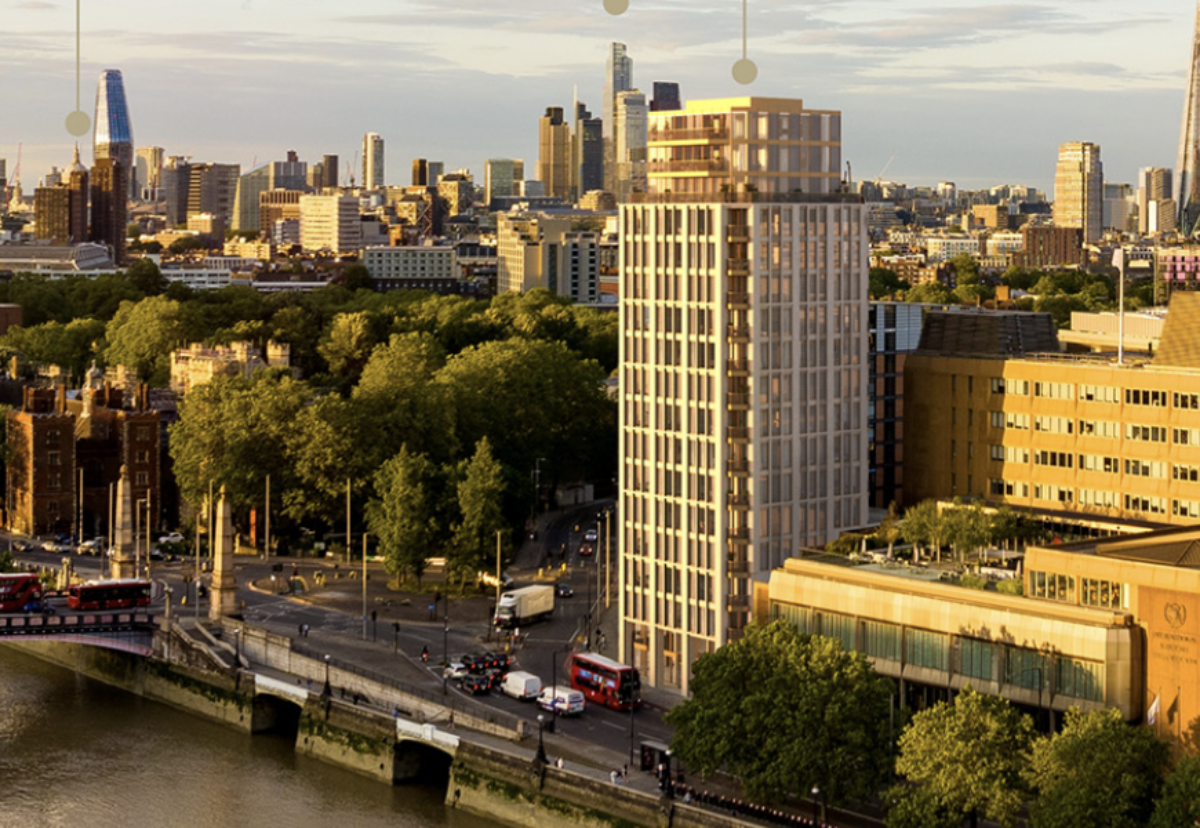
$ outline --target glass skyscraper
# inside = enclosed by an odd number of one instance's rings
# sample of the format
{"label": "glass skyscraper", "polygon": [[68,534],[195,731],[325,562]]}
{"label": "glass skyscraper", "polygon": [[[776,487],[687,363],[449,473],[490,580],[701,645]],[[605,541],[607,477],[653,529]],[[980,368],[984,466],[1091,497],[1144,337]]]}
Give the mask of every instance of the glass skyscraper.
{"label": "glass skyscraper", "polygon": [[1200,180],[1196,177],[1200,163],[1200,3],[1198,3],[1196,21],[1192,42],[1192,51],[1189,63],[1188,83],[1186,88],[1177,166],[1178,206],[1179,212],[1178,231],[1184,234],[1192,234],[1200,220]]}
{"label": "glass skyscraper", "polygon": [[94,160],[112,159],[118,161],[124,170],[129,187],[129,199],[135,199],[138,192],[138,183],[136,179],[135,152],[132,125],[121,71],[109,69],[102,72],[98,83],[94,129]]}

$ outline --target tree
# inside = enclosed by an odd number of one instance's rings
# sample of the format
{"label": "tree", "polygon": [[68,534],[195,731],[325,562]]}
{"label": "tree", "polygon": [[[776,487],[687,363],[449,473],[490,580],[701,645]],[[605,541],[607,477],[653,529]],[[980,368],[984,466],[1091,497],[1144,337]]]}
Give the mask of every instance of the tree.
{"label": "tree", "polygon": [[457,452],[452,411],[447,403],[447,389],[442,385],[434,383],[434,378],[445,363],[445,353],[436,338],[429,333],[393,334],[387,344],[377,346],[372,352],[353,391],[353,401],[360,412],[368,442],[383,454],[381,460],[397,452],[401,443],[407,443],[411,450],[428,455],[437,462],[447,462]]}
{"label": "tree", "polygon": [[419,583],[425,569],[425,562],[435,549],[440,532],[435,516],[436,467],[423,455],[410,453],[405,445],[397,455],[385,463],[376,474],[374,480],[377,497],[367,505],[367,520],[370,531],[378,540],[386,571],[404,581],[410,573],[415,575]]}
{"label": "tree", "polygon": [[947,510],[944,517],[946,539],[952,544],[960,563],[964,561],[966,553],[978,550],[988,542],[990,522],[979,503],[965,504],[957,497],[953,508]]}
{"label": "tree", "polygon": [[937,560],[940,562],[940,551],[948,536],[946,520],[939,508],[936,500],[929,499],[910,507],[905,513],[901,528],[901,533],[905,541],[916,546],[927,545],[933,549]]}
{"label": "tree", "polygon": [[939,282],[933,281],[919,284],[906,291],[904,298],[906,302],[915,303],[946,304],[950,303],[953,297],[950,288]]}
{"label": "tree", "polygon": [[869,292],[872,299],[881,299],[901,291],[908,290],[911,286],[908,282],[902,280],[894,270],[887,268],[869,268]]}
{"label": "tree", "polygon": [[886,514],[875,533],[879,541],[887,544],[889,560],[893,557],[893,551],[896,541],[902,537],[901,522],[898,516],[895,501],[891,501]]}
{"label": "tree", "polygon": [[207,249],[206,244],[197,236],[188,235],[174,240],[167,248],[168,253],[174,255],[180,255],[188,253]]}
{"label": "tree", "polygon": [[476,572],[487,569],[495,550],[497,533],[510,528],[504,518],[501,507],[505,484],[502,468],[493,455],[490,443],[485,436],[477,443],[475,453],[464,469],[463,478],[457,487],[457,499],[461,519],[453,526],[453,537],[447,553],[447,578],[459,577],[460,590]]}
{"label": "tree", "polygon": [[964,285],[979,285],[982,280],[979,263],[971,254],[963,252],[955,256],[950,262],[956,273],[956,284],[960,287]]}
{"label": "tree", "polygon": [[739,778],[748,797],[759,802],[776,802],[790,793],[804,793],[817,786],[823,801],[836,804],[873,795],[887,775],[890,752],[888,729],[891,682],[877,674],[862,654],[843,650],[838,640],[802,634],[791,624],[779,619],[767,626],[751,624],[742,639],[700,657],[693,669],[692,696],[667,714],[666,722],[676,728],[671,746],[691,771],[706,776],[724,769]]}
{"label": "tree", "polygon": [[327,362],[331,374],[351,383],[356,380],[366,364],[377,341],[372,314],[365,312],[340,314],[336,316],[324,340],[317,350]]}
{"label": "tree", "polygon": [[9,329],[0,340],[0,345],[17,351],[28,360],[44,366],[56,365],[78,382],[91,362],[95,359],[105,332],[105,322],[93,319],[75,319],[65,325],[53,320],[30,328],[17,326]]}
{"label": "tree", "polygon": [[332,524],[344,516],[343,502],[347,479],[356,481],[360,490],[383,460],[376,445],[362,435],[367,431],[360,408],[336,395],[327,395],[299,409],[285,437],[284,450],[285,465],[294,476],[292,485],[282,490],[283,514],[296,521],[316,519]]}
{"label": "tree", "polygon": [[342,286],[349,290],[357,290],[361,289],[370,290],[374,289],[374,281],[368,269],[363,264],[353,264],[347,266],[343,271],[340,279]]}
{"label": "tree", "polygon": [[1149,828],[1175,828],[1200,824],[1200,759],[1192,755],[1185,755],[1178,762],[1166,780],[1162,793],[1155,806]]}
{"label": "tree", "polygon": [[128,266],[124,272],[125,277],[131,285],[145,296],[149,296],[162,294],[166,290],[168,283],[157,265],[151,260],[147,258],[140,258]]}
{"label": "tree", "polygon": [[891,828],[910,824],[916,806],[924,803],[930,819],[928,824],[936,824],[948,814],[960,821],[969,818],[973,827],[981,817],[1009,826],[1021,807],[1025,788],[1022,775],[1028,765],[1033,734],[1032,722],[999,698],[980,694],[968,687],[949,704],[943,702],[916,714],[900,738],[896,770],[909,782],[892,790],[893,799],[903,803],[895,820],[890,812],[886,824]]}
{"label": "tree", "polygon": [[169,379],[169,356],[171,351],[189,341],[192,327],[185,323],[181,304],[164,296],[152,296],[135,303],[124,301],[106,329],[108,345],[105,351],[105,361],[110,366],[123,365],[135,369],[142,380],[156,387],[165,386]]}
{"label": "tree", "polygon": [[1151,818],[1155,798],[1162,785],[1169,758],[1169,748],[1151,729],[1128,726],[1117,709],[1107,709],[1084,713],[1073,707],[1067,712],[1064,730],[1040,741],[1035,747],[1028,780],[1038,793],[1030,809],[1032,828],[1073,828],[1084,825],[1100,828],[1132,828],[1146,825]]}

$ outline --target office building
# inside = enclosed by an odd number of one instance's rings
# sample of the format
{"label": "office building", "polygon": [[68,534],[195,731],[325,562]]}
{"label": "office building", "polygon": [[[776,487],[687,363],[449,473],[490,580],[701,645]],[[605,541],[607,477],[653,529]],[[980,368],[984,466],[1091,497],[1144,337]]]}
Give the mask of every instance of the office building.
{"label": "office building", "polygon": [[575,202],[581,199],[586,192],[603,189],[604,180],[603,167],[603,126],[601,118],[593,118],[585,104],[576,102],[574,129],[572,137],[573,160],[572,165],[572,188]]}
{"label": "office building", "polygon": [[675,189],[677,170],[650,171],[650,194],[634,196],[619,208],[621,509],[620,658],[638,667],[647,683],[687,695],[693,661],[740,636],[750,618],[752,582],[806,546],[819,545],[867,521],[868,378],[866,345],[868,244],[865,208],[859,196],[835,192],[840,170],[840,112],[808,112],[799,100],[749,98],[689,102],[687,112],[649,113],[651,147],[708,147],[713,133],[735,121],[755,126],[743,145],[784,133],[819,142],[806,193],[773,183],[792,174],[769,164],[691,165],[688,190]]}
{"label": "office building", "polygon": [[267,232],[275,226],[276,222],[291,219],[298,221],[301,217],[300,208],[300,199],[306,194],[296,190],[271,190],[259,194],[259,212],[258,225],[261,231]]}
{"label": "office building", "polygon": [[90,240],[109,247],[113,262],[118,265],[123,264],[127,226],[128,186],[128,169],[116,158],[103,158],[95,162],[90,173],[91,212]]}
{"label": "office building", "polygon": [[361,186],[365,189],[377,189],[385,186],[385,172],[384,141],[378,133],[368,132],[363,136],[362,157],[362,175]]}
{"label": "office building", "polygon": [[1053,268],[1080,264],[1082,260],[1082,230],[1077,228],[1025,224],[1021,229],[1022,242],[1020,251],[1012,255],[1012,263],[1017,266],[1032,269]]}
{"label": "office building", "polygon": [[868,314],[869,416],[870,420],[869,473],[870,507],[885,510],[894,502],[899,506],[903,503],[904,467],[904,373],[906,357],[917,349],[927,306],[915,303],[893,302],[870,302]]}
{"label": "office building", "polygon": [[76,145],[72,165],[67,171],[68,181],[49,186],[38,187],[35,191],[35,208],[36,238],[50,240],[53,245],[67,245],[84,243],[88,238],[89,174],[80,161],[78,145]]}
{"label": "office building", "polygon": [[544,115],[539,121],[539,144],[538,179],[545,185],[545,195],[569,200],[571,196],[571,145],[570,126],[563,120],[563,111],[561,107],[548,107]]}
{"label": "office building", "polygon": [[240,176],[240,165],[234,164],[206,163],[188,165],[189,182],[187,197],[187,210],[185,222],[196,214],[207,214],[216,217],[224,228],[229,228],[234,218],[234,210]]}
{"label": "office building", "polygon": [[429,185],[435,185],[445,173],[444,162],[438,161],[427,161],[426,164]]}
{"label": "office building", "polygon": [[185,225],[187,216],[191,176],[191,166],[187,157],[172,156],[167,158],[164,164],[162,175],[163,196],[166,203],[166,222],[168,227],[173,228]]}
{"label": "office building", "polygon": [[308,188],[307,164],[299,159],[295,151],[288,151],[287,160],[268,163],[241,176],[239,180],[235,201],[233,230],[242,231],[260,231],[260,196],[267,191],[284,190],[303,192]]}
{"label": "office building", "polygon": [[930,313],[918,350],[905,363],[905,500],[909,505],[931,497],[978,497],[990,502],[1052,513],[1093,515],[1158,524],[1192,524],[1200,517],[1200,361],[1197,357],[1195,320],[1200,317],[1200,293],[1174,293],[1159,347],[1151,361],[1143,355],[1128,355],[1123,365],[1111,359],[1111,354],[1061,356],[1053,322],[1047,315],[990,313]]}
{"label": "office building", "polygon": [[320,195],[327,188],[334,188],[338,186],[338,166],[339,160],[337,155],[327,155],[323,156],[322,160],[309,166],[306,177],[308,188]]}
{"label": "office building", "polygon": [[396,290],[426,290],[437,293],[452,293],[460,277],[455,248],[446,246],[420,245],[416,246],[370,246],[363,250],[362,263],[367,269],[375,283],[375,289],[380,292]]}
{"label": "office building", "polygon": [[94,138],[94,160],[111,159],[119,161],[127,188],[127,201],[137,199],[139,190],[135,169],[135,160],[133,130],[122,75],[119,70],[106,70],[101,73],[98,84],[95,117],[93,122]]}
{"label": "office building", "polygon": [[526,292],[540,287],[578,302],[597,302],[599,290],[599,235],[593,232],[571,230],[570,218],[541,215],[513,215],[501,213],[497,220],[497,293]]}
{"label": "office building", "polygon": [[615,191],[618,201],[625,201],[632,192],[647,192],[647,107],[644,96],[639,90],[617,92],[615,110],[614,137],[614,157],[616,166]]}
{"label": "office building", "polygon": [[610,47],[606,62],[602,108],[603,136],[603,167],[605,178],[604,189],[615,192],[616,180],[614,130],[616,107],[616,94],[633,89],[633,60],[628,56],[626,44],[613,42]]}
{"label": "office building", "polygon": [[336,253],[344,253],[356,251],[361,246],[361,227],[358,198],[353,196],[323,195],[305,195],[300,198],[300,220],[301,246],[308,251],[330,251]]}
{"label": "office building", "polygon": [[1196,179],[1200,170],[1200,4],[1198,4],[1192,40],[1182,120],[1176,172],[1178,189],[1177,200],[1179,211],[1178,227],[1180,232],[1186,235],[1193,234],[1200,219],[1200,182]]}
{"label": "office building", "polygon": [[137,180],[139,188],[138,198],[145,201],[156,201],[162,189],[162,173],[165,157],[165,151],[163,147],[148,146],[139,148],[136,152],[136,158]]}
{"label": "office building", "polygon": [[1099,145],[1089,142],[1071,142],[1060,145],[1055,181],[1055,199],[1052,207],[1055,227],[1081,229],[1084,244],[1091,244],[1100,240],[1102,229],[1102,215],[1103,173]]}
{"label": "office building", "polygon": [[1142,235],[1173,233],[1177,228],[1177,216],[1176,205],[1173,196],[1172,172],[1169,168],[1150,167],[1139,169],[1138,178],[1137,205],[1138,232]]}
{"label": "office building", "polygon": [[438,181],[436,187],[439,196],[444,202],[447,217],[451,217],[466,214],[470,212],[474,199],[475,187],[470,175],[465,173],[451,173],[442,175]]}
{"label": "office building", "polygon": [[429,171],[429,163],[427,159],[417,158],[412,161],[412,186],[417,187],[429,186],[431,182]]}
{"label": "office building", "polygon": [[1132,233],[1137,231],[1138,195],[1133,186],[1123,183],[1103,182],[1103,199],[1102,228],[1106,231],[1111,230],[1120,233]]}
{"label": "office building", "polygon": [[650,192],[701,195],[748,190],[760,193],[782,193],[831,194],[839,191],[841,182],[841,125],[839,112],[806,110],[800,101],[766,98],[688,101],[682,110],[650,114],[648,129],[648,175]]}
{"label": "office building", "polygon": [[493,200],[499,197],[513,196],[517,194],[517,184],[524,179],[524,164],[522,159],[488,159],[485,163],[484,197],[489,209],[492,209]]}
{"label": "office building", "polygon": [[655,112],[677,110],[682,108],[678,83],[672,82],[653,82],[653,95],[650,105],[650,110]]}

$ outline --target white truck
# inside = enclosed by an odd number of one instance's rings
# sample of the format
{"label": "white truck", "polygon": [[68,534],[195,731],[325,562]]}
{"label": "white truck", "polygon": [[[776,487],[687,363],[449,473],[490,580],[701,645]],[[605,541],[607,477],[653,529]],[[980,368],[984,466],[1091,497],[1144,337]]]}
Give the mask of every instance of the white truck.
{"label": "white truck", "polygon": [[509,628],[521,626],[549,617],[553,613],[555,602],[555,587],[551,585],[535,585],[521,588],[502,593],[496,610],[494,622],[498,627]]}

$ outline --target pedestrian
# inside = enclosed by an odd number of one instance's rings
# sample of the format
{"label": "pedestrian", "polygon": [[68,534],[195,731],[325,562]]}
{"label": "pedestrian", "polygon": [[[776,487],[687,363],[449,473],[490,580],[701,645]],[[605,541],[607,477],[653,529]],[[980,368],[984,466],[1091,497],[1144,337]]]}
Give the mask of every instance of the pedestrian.
{"label": "pedestrian", "polygon": [[556,761],[556,767],[561,770],[564,766],[564,761],[562,756],[559,756]]}
{"label": "pedestrian", "polygon": [[624,763],[622,770],[622,777],[628,779],[628,763]]}
{"label": "pedestrian", "polygon": [[610,780],[611,784],[615,785],[619,784],[618,781],[618,777],[619,775],[617,770],[612,770],[610,773]]}
{"label": "pedestrian", "polygon": [[428,604],[429,620],[436,620],[436,614],[435,610],[436,606],[436,602]]}
{"label": "pedestrian", "polygon": [[421,658],[423,663],[427,663],[428,659],[428,655],[429,655],[427,646],[423,646],[421,654]]}
{"label": "pedestrian", "polygon": [[303,637],[305,630],[305,625],[302,623],[298,625],[298,637]]}

